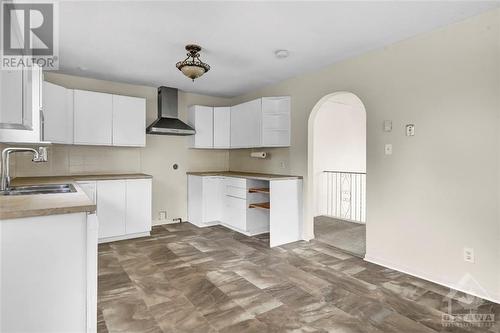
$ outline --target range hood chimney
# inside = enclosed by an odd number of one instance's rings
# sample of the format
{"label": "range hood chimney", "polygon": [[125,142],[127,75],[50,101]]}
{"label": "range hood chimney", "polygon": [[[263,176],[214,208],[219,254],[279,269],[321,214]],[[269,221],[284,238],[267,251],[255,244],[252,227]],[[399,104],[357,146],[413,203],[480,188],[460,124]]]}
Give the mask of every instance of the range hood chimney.
{"label": "range hood chimney", "polygon": [[180,120],[178,118],[178,89],[163,86],[158,88],[158,119],[146,128],[146,134],[173,135],[192,135],[196,133],[194,129]]}

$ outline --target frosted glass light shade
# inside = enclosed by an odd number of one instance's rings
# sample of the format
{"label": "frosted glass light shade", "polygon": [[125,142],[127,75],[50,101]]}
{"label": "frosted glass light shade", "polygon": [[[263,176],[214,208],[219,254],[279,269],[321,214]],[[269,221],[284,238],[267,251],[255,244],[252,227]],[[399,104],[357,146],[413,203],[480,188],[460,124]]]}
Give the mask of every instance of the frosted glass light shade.
{"label": "frosted glass light shade", "polygon": [[206,72],[204,68],[199,66],[191,65],[186,65],[180,68],[180,69],[183,74],[193,80],[200,77]]}

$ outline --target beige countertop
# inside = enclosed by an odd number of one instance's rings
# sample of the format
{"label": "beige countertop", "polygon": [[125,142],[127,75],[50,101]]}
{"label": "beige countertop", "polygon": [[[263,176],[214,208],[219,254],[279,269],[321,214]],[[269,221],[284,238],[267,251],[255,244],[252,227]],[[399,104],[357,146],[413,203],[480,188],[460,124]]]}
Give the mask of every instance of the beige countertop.
{"label": "beige countertop", "polygon": [[187,172],[188,175],[205,176],[221,176],[230,177],[251,179],[272,181],[273,180],[285,180],[298,179],[302,179],[302,176],[286,175],[275,174],[253,173],[246,172],[228,171],[223,171],[217,172]]}
{"label": "beige countertop", "polygon": [[25,177],[17,177],[12,180],[12,186],[28,185],[45,184],[52,184],[79,181],[109,180],[130,179],[143,179],[152,178],[152,176],[150,175],[139,173],[134,173],[132,174],[96,174],[80,175],[58,176]]}
{"label": "beige countertop", "polygon": [[152,178],[152,176],[144,174],[98,174],[94,175],[49,176],[45,177],[20,177],[13,179],[11,186],[48,184],[67,183],[72,183],[77,191],[72,193],[48,194],[5,196],[0,196],[0,220],[29,217],[84,212],[94,212],[97,208],[79,186],[75,183],[76,181],[95,180],[132,179],[137,179]]}

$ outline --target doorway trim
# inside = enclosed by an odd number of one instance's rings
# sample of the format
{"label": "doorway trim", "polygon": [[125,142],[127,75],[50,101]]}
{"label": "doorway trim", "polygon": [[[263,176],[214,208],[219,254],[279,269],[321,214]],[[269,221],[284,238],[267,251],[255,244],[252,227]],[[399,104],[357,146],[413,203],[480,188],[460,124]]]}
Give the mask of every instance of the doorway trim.
{"label": "doorway trim", "polygon": [[314,125],[316,117],[318,113],[326,103],[330,103],[332,102],[342,104],[357,104],[362,107],[366,114],[366,109],[363,103],[359,97],[353,93],[346,91],[337,91],[323,96],[314,106],[308,118],[308,134],[307,167],[308,172],[307,175],[307,207],[305,216],[304,233],[304,237],[307,241],[315,238],[314,231],[314,219],[316,192],[317,182],[314,175]]}

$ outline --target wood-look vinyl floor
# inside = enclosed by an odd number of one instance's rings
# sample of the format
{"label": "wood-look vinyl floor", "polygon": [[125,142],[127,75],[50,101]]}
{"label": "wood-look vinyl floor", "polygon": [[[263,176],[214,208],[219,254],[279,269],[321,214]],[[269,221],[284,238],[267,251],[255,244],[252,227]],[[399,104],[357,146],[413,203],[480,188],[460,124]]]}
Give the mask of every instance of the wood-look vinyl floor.
{"label": "wood-look vinyl floor", "polygon": [[[383,333],[444,332],[500,332],[500,306],[475,298],[465,298],[463,293],[454,293],[452,300],[447,297],[450,289],[366,262],[319,241],[299,242],[272,249],[268,248],[268,236],[247,237],[220,226],[200,229],[188,223],[155,226],[150,237],[99,245],[98,312],[98,332],[219,332],[223,333],[268,332],[341,332],[345,333],[364,332]],[[449,304],[453,313],[459,314],[468,312],[465,302],[476,301],[480,304],[477,312],[494,314],[496,321],[488,327],[468,327],[468,323],[458,322],[450,327],[443,326],[442,316],[447,313]]]}
{"label": "wood-look vinyl floor", "polygon": [[318,216],[314,218],[314,229],[317,240],[356,255],[360,257],[364,257],[366,252],[366,225],[357,223],[340,220],[326,216]]}

